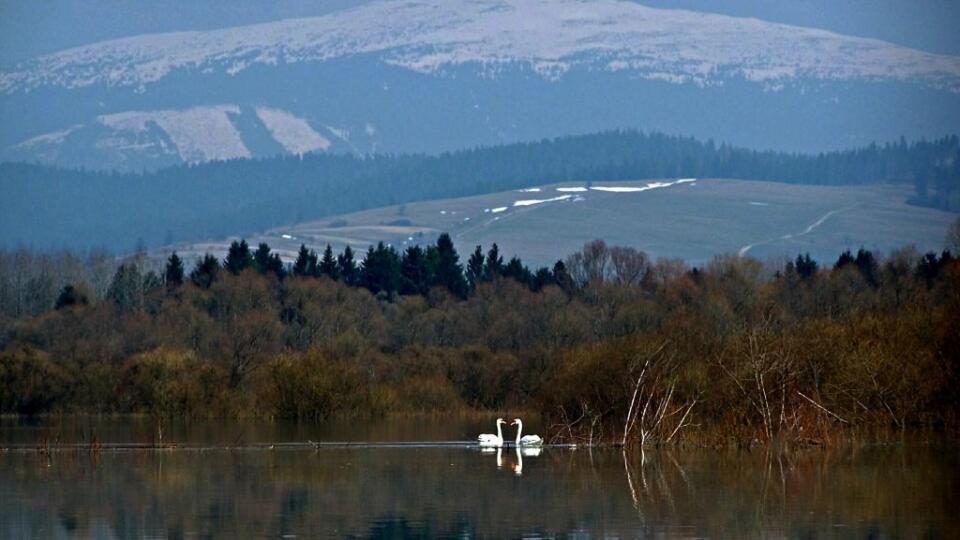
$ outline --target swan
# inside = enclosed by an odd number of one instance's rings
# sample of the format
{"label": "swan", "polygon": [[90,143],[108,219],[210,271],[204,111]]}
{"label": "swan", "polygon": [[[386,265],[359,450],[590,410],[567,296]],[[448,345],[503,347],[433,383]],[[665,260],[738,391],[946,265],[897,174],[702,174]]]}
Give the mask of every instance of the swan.
{"label": "swan", "polygon": [[501,447],[503,444],[502,430],[501,425],[506,423],[504,419],[498,418],[496,422],[497,428],[497,435],[489,434],[480,434],[478,437],[478,442],[480,446],[493,447]]}
{"label": "swan", "polygon": [[522,427],[523,427],[522,422],[519,418],[515,418],[511,425],[517,425],[517,433],[515,442],[518,447],[523,446],[541,446],[543,443],[543,439],[538,435],[527,435],[521,437]]}

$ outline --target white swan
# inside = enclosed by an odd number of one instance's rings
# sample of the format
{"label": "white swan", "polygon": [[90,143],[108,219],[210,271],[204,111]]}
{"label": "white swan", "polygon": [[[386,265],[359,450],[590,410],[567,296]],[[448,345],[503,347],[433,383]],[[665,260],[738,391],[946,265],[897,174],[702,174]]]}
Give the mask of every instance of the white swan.
{"label": "white swan", "polygon": [[489,434],[480,434],[478,437],[478,442],[480,446],[491,447],[502,447],[503,443],[502,430],[501,425],[507,423],[502,418],[498,418],[496,422],[497,428],[497,435]]}
{"label": "white swan", "polygon": [[537,435],[529,435],[521,437],[522,427],[523,427],[522,422],[519,418],[515,418],[511,425],[517,425],[517,433],[515,442],[518,447],[523,446],[541,446],[543,443],[543,439]]}

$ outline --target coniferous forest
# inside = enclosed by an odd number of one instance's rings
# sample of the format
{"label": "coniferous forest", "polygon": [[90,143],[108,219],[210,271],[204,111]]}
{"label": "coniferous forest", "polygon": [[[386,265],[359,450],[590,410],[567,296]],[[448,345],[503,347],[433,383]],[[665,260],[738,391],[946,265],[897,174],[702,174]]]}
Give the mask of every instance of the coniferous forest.
{"label": "coniferous forest", "polygon": [[551,427],[547,436],[576,441],[708,444],[780,440],[824,443],[853,434],[894,434],[917,430],[956,430],[960,415],[960,261],[948,252],[920,254],[908,248],[885,256],[865,250],[840,253],[835,261],[815,261],[805,254],[774,268],[749,258],[722,256],[697,269],[677,260],[650,260],[643,252],[593,241],[551,268],[528,269],[518,257],[505,261],[494,244],[459,253],[446,234],[433,245],[397,251],[381,244],[364,253],[301,250],[295,264],[285,264],[266,246],[234,242],[227,254],[187,262],[172,253],[163,268],[149,270],[139,255],[118,264],[105,254],[42,253],[25,250],[0,252],[0,412],[28,414],[72,412],[137,413],[160,417],[265,417],[309,420],[462,410],[525,410],[538,412]]}
{"label": "coniferous forest", "polygon": [[238,160],[168,168],[154,173],[136,174],[66,170],[37,165],[0,163],[0,247],[30,246],[41,249],[69,247],[83,249],[103,246],[118,252],[130,252],[140,243],[150,247],[176,242],[244,235],[273,227],[366,209],[431,199],[470,196],[563,181],[589,182],[654,178],[699,177],[750,179],[805,184],[838,185],[896,182],[915,186],[912,203],[960,212],[960,139],[954,136],[928,141],[890,143],[815,155],[750,150],[691,138],[633,131],[608,132],[460,151],[438,155],[383,155],[360,157],[351,155],[313,154],[254,160]]}

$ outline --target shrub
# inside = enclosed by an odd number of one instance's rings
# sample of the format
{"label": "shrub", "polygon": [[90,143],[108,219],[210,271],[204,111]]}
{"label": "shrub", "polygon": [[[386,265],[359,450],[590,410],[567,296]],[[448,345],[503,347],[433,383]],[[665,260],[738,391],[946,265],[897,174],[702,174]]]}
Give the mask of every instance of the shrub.
{"label": "shrub", "polygon": [[217,414],[223,410],[223,389],[227,386],[228,376],[224,370],[201,360],[193,352],[170,350],[162,348],[133,356],[123,368],[118,385],[121,405],[123,411],[168,416],[176,415],[189,416],[200,416]]}
{"label": "shrub", "polygon": [[50,361],[46,353],[29,348],[0,352],[0,413],[34,414],[48,412],[56,408],[63,397],[68,394],[71,379],[64,370]]}
{"label": "shrub", "polygon": [[265,364],[257,385],[257,399],[261,410],[271,412],[274,417],[319,420],[341,415],[378,414],[383,412],[384,402],[376,396],[355,367],[346,361],[331,358],[326,352],[312,350],[304,353],[285,354],[273,358]]}

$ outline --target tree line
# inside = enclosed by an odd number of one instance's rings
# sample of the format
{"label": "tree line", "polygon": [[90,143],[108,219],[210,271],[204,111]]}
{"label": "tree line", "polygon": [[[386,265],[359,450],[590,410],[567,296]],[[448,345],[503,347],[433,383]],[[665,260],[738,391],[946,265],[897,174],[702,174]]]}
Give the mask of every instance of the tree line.
{"label": "tree line", "polygon": [[[174,253],[156,272],[136,257],[120,263],[106,283],[87,280],[104,274],[98,258],[0,252],[0,411],[4,413],[111,412],[175,416],[262,416],[311,420],[422,411],[519,409],[539,411],[549,423],[549,436],[572,440],[641,443],[801,440],[829,441],[848,432],[956,429],[960,404],[960,261],[949,252],[920,254],[908,248],[885,256],[861,248],[824,265],[804,254],[778,265],[724,255],[699,268],[671,259],[652,260],[641,251],[593,241],[550,269],[528,270],[518,258],[504,263],[494,247],[474,249],[464,264],[448,236],[441,236],[435,244],[398,253],[388,246],[373,246],[359,262],[350,251],[317,253],[303,247],[295,264],[285,265],[264,244],[254,249],[239,240],[221,260],[209,254],[190,267]],[[70,263],[71,274],[47,305],[16,311],[12,299],[48,296],[50,280],[13,281],[40,261]]]}
{"label": "tree line", "polygon": [[377,155],[364,157],[332,154],[315,154],[178,166],[151,173],[133,174],[73,170],[19,163],[0,163],[0,246],[11,247],[21,244],[46,249],[67,246],[86,248],[103,246],[126,253],[141,241],[147,246],[247,234],[278,226],[366,209],[432,199],[476,195],[563,181],[591,182],[654,178],[698,177],[733,178],[830,185],[896,182],[915,185],[915,203],[956,211],[960,210],[960,138],[951,136],[929,141],[897,142],[813,155],[752,150],[685,137],[635,131],[611,131],[594,134],[473,149],[434,155]]}

